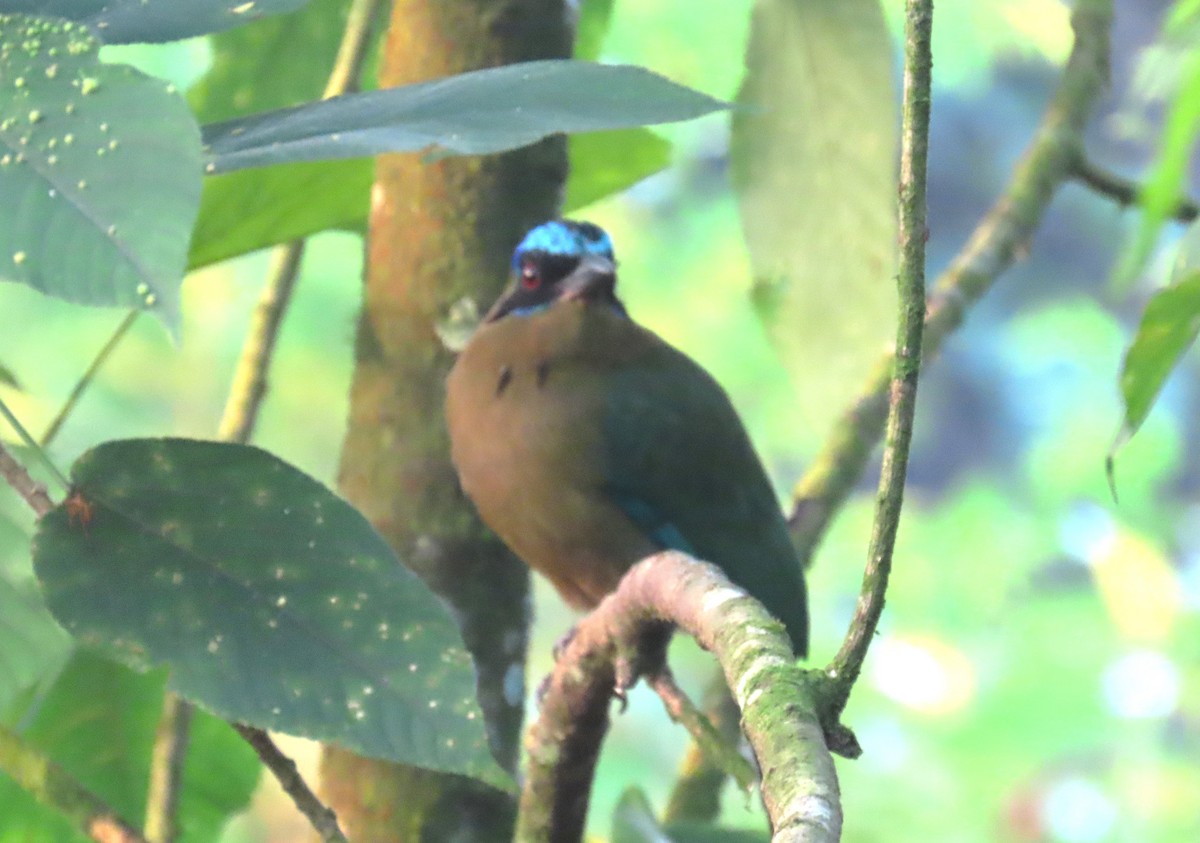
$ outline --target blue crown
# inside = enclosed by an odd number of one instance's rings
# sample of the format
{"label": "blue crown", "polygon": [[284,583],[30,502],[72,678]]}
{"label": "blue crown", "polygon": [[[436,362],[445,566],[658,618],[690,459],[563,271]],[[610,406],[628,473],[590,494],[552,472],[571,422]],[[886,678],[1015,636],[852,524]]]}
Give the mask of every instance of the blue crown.
{"label": "blue crown", "polygon": [[614,261],[614,251],[610,237],[604,230],[590,223],[567,220],[556,220],[541,224],[529,231],[514,251],[512,263],[514,270],[519,266],[521,256],[528,252],[539,252],[556,255],[573,256],[598,255]]}

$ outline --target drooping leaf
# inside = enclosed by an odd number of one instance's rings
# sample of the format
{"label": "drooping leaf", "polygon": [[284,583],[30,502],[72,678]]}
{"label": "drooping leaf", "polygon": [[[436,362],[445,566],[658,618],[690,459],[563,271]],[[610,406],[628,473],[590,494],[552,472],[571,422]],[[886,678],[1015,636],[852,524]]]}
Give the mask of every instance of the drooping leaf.
{"label": "drooping leaf", "polygon": [[365,156],[388,152],[427,150],[450,154],[484,154],[522,147],[553,133],[597,131],[685,120],[726,108],[726,104],[639,67],[602,65],[570,60],[549,60],[502,66],[407,86],[357,94],[207,126],[204,131],[211,172],[297,161]]}
{"label": "drooping leaf", "polygon": [[819,409],[843,406],[874,365],[884,344],[894,333],[895,178],[896,108],[892,74],[893,50],[877,0],[763,0],[756,5],[746,59],[747,72],[733,117],[731,148],[733,179],[756,282],[752,297],[772,341],[803,390],[815,427],[833,421]]}
{"label": "drooping leaf", "polygon": [[1185,44],[1178,52],[1179,70],[1173,99],[1169,105],[1155,161],[1144,184],[1138,200],[1142,211],[1136,228],[1116,265],[1113,282],[1116,287],[1127,287],[1145,268],[1152,254],[1162,229],[1185,194],[1188,183],[1189,165],[1200,129],[1200,53],[1193,48],[1200,33],[1200,17],[1178,6],[1166,40],[1183,40]]}
{"label": "drooping leaf", "polygon": [[84,24],[106,43],[115,44],[146,42],[166,42],[236,27],[265,16],[289,11],[303,5],[306,0],[0,0],[0,12],[19,12],[64,18]]}
{"label": "drooping leaf", "polygon": [[670,161],[671,144],[646,129],[637,128],[611,132],[601,132],[570,136],[569,153],[571,164],[563,210],[569,212],[621,191],[666,167]]}
{"label": "drooping leaf", "polygon": [[301,472],[256,447],[178,439],[110,441],[83,455],[71,469],[75,494],[41,520],[34,544],[34,561],[50,610],[76,638],[139,670],[168,664],[171,689],[228,719],[337,743],[368,755],[476,777],[504,786],[508,779],[491,758],[476,702],[473,667],[447,609],[395,556],[356,509]]}
{"label": "drooping leaf", "polygon": [[[160,673],[140,675],[123,666],[83,650],[78,650],[33,713],[25,737],[126,819],[136,825],[142,820],[149,779],[149,764],[163,696],[164,676]],[[254,751],[224,722],[200,710],[193,719],[178,813],[181,843],[203,843],[216,839],[228,818],[248,805],[261,769]],[[0,843],[62,843],[89,839],[70,827],[56,812],[39,804],[8,779],[0,775]]]}
{"label": "drooping leaf", "polygon": [[0,15],[0,128],[0,274],[0,279],[23,283],[54,296],[82,304],[136,307],[150,310],[172,328],[178,324],[178,296],[190,232],[199,199],[201,161],[198,129],[184,101],[170,86],[125,66],[100,64],[97,42],[81,24],[19,15]]}
{"label": "drooping leaf", "polygon": [[1133,341],[1126,354],[1123,364],[1120,385],[1125,407],[1125,414],[1118,440],[1120,445],[1135,433],[1147,416],[1168,376],[1194,342],[1200,330],[1200,271],[1193,271],[1174,284],[1156,293],[1148,302]]}

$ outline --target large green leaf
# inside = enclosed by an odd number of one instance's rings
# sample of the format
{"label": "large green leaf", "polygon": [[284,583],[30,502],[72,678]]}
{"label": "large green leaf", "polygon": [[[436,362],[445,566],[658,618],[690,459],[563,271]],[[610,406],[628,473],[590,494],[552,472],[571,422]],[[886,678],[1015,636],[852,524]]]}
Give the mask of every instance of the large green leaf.
{"label": "large green leaf", "polygon": [[[189,266],[194,268],[332,228],[363,229],[368,208],[368,193],[374,170],[373,161],[365,159],[330,162],[311,162],[245,170],[205,179],[199,214],[192,238]],[[302,10],[212,37],[213,65],[187,96],[201,122],[224,120],[241,114],[290,106],[320,97],[336,56],[347,4],[342,0],[316,0]]]}
{"label": "large green leaf", "polygon": [[602,65],[571,60],[549,60],[501,66],[418,84],[346,96],[204,127],[210,172],[297,161],[366,156],[389,152],[426,150],[452,154],[484,154],[522,147],[553,133],[597,131],[685,120],[726,108],[726,104],[639,67]]}
{"label": "large green leaf", "polygon": [[341,161],[309,162],[238,171],[206,178],[189,258],[189,268],[195,268],[329,229],[364,230],[369,202],[369,191],[374,173],[373,159],[352,159]]}
{"label": "large green leaf", "polygon": [[761,0],[755,8],[746,60],[747,72],[733,117],[731,145],[734,184],[755,277],[754,302],[789,370],[800,383],[815,426],[828,425],[836,408],[843,406],[877,361],[881,349],[894,332],[895,207],[896,104],[892,77],[893,49],[877,0]]}
{"label": "large green leaf", "polygon": [[1193,271],[1171,286],[1157,292],[1148,302],[1133,341],[1125,356],[1120,381],[1121,390],[1125,405],[1125,414],[1119,441],[1123,441],[1134,434],[1147,416],[1165,381],[1184,353],[1191,347],[1200,331],[1200,271]]}
{"label": "large green leaf", "polygon": [[98,43],[80,24],[18,15],[0,15],[0,96],[0,246],[0,279],[23,283],[54,296],[85,304],[149,309],[174,328],[178,322],[178,289],[183,273],[188,240],[199,198],[201,161],[198,128],[182,98],[167,85],[125,66],[98,63]]}
{"label": "large green leaf", "polygon": [[87,25],[106,43],[165,42],[235,27],[264,16],[289,11],[303,5],[307,0],[175,0],[0,0],[0,12],[20,12],[65,18]]}
{"label": "large green leaf", "polygon": [[[309,162],[243,170],[212,176],[205,180],[199,215],[192,239],[188,267],[195,268],[329,229],[364,232],[369,204],[369,191],[374,173],[373,159],[350,159],[338,161]],[[630,187],[667,166],[670,159],[671,144],[644,128],[575,135],[568,140],[571,165],[564,201],[565,214]]]}
{"label": "large green leaf", "polygon": [[[161,673],[144,675],[85,651],[77,651],[32,716],[24,736],[135,826],[142,821],[149,778],[149,763],[163,696],[164,678]],[[178,814],[181,843],[206,843],[215,839],[230,816],[248,805],[261,769],[254,751],[223,721],[199,711],[193,719]],[[86,839],[54,812],[36,802],[7,779],[0,776],[0,843],[59,843]]]}
{"label": "large green leaf", "polygon": [[221,443],[168,439],[108,442],[88,452],[71,468],[75,494],[41,520],[34,544],[34,561],[50,610],[75,637],[140,670],[168,664],[171,689],[229,719],[345,745],[361,753],[506,784],[507,778],[491,758],[475,698],[474,671],[447,609],[395,556],[360,514],[313,479],[258,448]]}

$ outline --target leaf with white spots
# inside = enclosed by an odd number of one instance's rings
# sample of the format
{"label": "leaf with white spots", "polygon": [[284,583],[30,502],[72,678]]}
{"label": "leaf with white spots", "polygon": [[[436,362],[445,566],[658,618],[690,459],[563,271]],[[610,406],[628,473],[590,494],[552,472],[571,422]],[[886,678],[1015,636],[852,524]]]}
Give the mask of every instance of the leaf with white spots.
{"label": "leaf with white spots", "polygon": [[291,11],[305,4],[309,0],[0,0],[0,12],[24,12],[34,14],[60,16],[86,25],[107,44],[147,42],[165,42],[220,31],[245,24],[266,16]]}
{"label": "leaf with white spots", "polygon": [[199,202],[201,179],[199,131],[184,99],[167,84],[126,66],[99,63],[97,42],[82,25],[55,19],[0,14],[0,221],[0,279],[23,283],[50,295],[86,305],[137,307],[151,311],[173,329],[178,325],[178,291],[184,271],[190,234]]}
{"label": "leaf with white spots", "polygon": [[339,744],[371,756],[472,776],[503,787],[511,784],[490,755],[475,695],[475,671],[448,610],[395,556],[362,515],[315,480],[264,451],[248,446],[180,439],[110,441],[84,454],[72,467],[73,495],[41,520],[34,543],[34,563],[51,613],[79,640],[139,670],[168,665],[171,689],[228,719]]}

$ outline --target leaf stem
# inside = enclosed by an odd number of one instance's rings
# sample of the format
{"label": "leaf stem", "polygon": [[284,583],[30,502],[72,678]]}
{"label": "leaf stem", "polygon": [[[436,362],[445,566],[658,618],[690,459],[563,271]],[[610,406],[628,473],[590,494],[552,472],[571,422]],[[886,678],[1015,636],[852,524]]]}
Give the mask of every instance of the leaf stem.
{"label": "leaf stem", "polygon": [[339,826],[336,815],[317,798],[299,773],[294,761],[281,752],[265,731],[254,727],[235,723],[234,728],[255,750],[264,764],[275,776],[285,793],[289,795],[297,807],[307,818],[325,843],[348,843]]}
{"label": "leaf stem", "polygon": [[0,413],[14,430],[25,446],[30,449],[49,470],[52,476],[64,491],[68,491],[71,484],[69,480],[50,459],[44,450],[26,429],[7,405],[0,398]]}
{"label": "leaf stem", "polygon": [[77,405],[83,394],[91,384],[104,364],[127,334],[141,312],[137,309],[131,309],[122,320],[109,338],[98,352],[88,367],[76,383],[65,401],[41,437],[42,447],[48,447]]}

